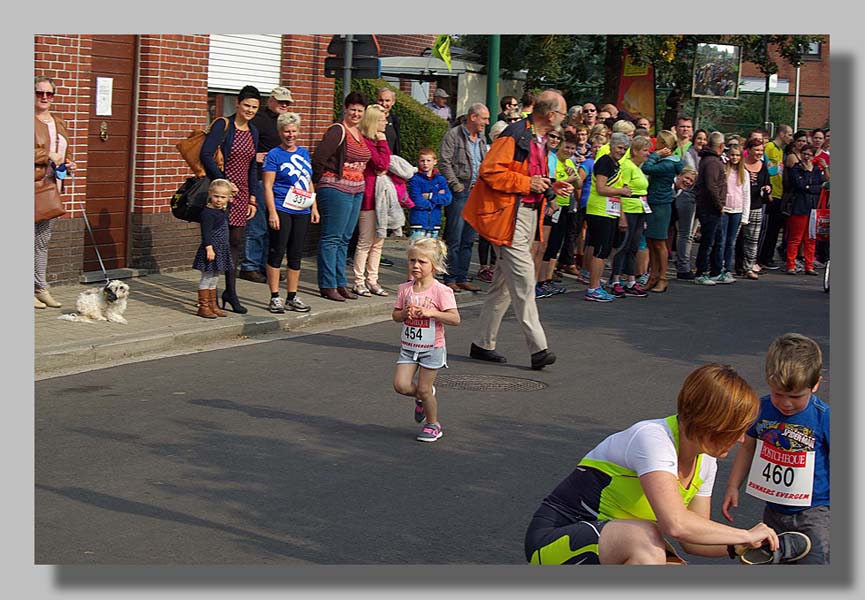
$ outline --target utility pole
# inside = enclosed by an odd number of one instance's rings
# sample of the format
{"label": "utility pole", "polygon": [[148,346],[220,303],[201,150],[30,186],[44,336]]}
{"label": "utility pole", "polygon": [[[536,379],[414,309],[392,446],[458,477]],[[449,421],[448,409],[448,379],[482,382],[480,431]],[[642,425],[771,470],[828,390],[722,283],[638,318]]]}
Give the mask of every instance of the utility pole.
{"label": "utility pole", "polygon": [[[495,112],[497,113],[498,101],[498,89],[500,65],[500,35],[491,35],[489,38],[487,64],[487,80],[486,103],[491,115]],[[487,127],[487,132],[494,121],[490,119],[490,123]]]}
{"label": "utility pole", "polygon": [[351,78],[353,55],[353,34],[347,34],[345,40],[344,64],[343,69],[343,99],[345,99],[349,94],[351,90]]}

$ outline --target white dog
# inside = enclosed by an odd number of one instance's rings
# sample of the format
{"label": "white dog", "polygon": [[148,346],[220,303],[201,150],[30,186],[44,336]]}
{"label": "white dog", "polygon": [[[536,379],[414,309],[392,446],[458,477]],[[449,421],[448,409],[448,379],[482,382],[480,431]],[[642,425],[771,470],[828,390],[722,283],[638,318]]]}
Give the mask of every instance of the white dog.
{"label": "white dog", "polygon": [[119,280],[112,280],[102,288],[93,288],[81,292],[76,299],[76,312],[61,315],[57,318],[80,322],[108,321],[124,324],[128,322],[123,316],[127,306],[127,300],[129,293],[129,285]]}

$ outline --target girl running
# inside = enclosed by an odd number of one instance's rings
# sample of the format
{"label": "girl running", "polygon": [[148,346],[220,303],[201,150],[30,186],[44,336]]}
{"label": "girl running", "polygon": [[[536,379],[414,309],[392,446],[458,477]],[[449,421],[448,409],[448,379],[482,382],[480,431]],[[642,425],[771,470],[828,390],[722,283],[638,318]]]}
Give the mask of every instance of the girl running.
{"label": "girl running", "polygon": [[[414,416],[417,423],[425,422],[417,440],[425,442],[436,442],[442,435],[442,429],[438,419],[434,382],[439,368],[447,367],[444,325],[459,325],[460,319],[453,290],[436,280],[434,275],[446,273],[445,262],[447,247],[442,241],[432,238],[418,238],[408,248],[409,281],[400,285],[392,315],[393,320],[402,324],[401,348],[394,377],[394,388],[397,393],[415,398]],[[417,383],[413,381],[417,372]]]}

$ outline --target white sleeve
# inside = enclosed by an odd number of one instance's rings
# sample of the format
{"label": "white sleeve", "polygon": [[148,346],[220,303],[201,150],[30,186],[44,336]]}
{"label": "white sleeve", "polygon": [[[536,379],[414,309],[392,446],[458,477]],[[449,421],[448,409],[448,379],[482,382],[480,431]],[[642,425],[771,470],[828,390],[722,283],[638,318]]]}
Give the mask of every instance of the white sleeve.
{"label": "white sleeve", "polygon": [[717,472],[717,459],[708,455],[704,454],[702,461],[701,474],[703,482],[696,494],[698,496],[711,496]]}
{"label": "white sleeve", "polygon": [[625,461],[625,465],[641,476],[647,473],[656,471],[669,472],[678,478],[678,460],[675,446],[664,427],[659,424],[646,424],[635,433],[627,447]]}

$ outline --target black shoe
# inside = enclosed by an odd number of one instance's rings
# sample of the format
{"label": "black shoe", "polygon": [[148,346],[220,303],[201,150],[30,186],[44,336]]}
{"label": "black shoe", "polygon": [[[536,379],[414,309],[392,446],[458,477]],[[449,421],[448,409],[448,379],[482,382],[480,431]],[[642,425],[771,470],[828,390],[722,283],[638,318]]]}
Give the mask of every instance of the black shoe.
{"label": "black shoe", "polygon": [[246,314],[248,311],[244,306],[240,304],[239,300],[236,294],[232,297],[228,296],[226,291],[223,291],[221,298],[222,304],[221,308],[224,309],[226,304],[230,305],[233,312],[240,314]]}
{"label": "black shoe", "polygon": [[267,283],[267,277],[259,271],[246,271],[240,270],[239,278],[249,281],[257,283]]}
{"label": "black shoe", "polygon": [[779,549],[773,552],[764,546],[760,548],[750,548],[740,555],[740,562],[751,565],[774,564],[784,564],[797,561],[806,556],[811,548],[811,540],[805,533],[792,531],[778,533]]}
{"label": "black shoe", "polygon": [[384,257],[381,257],[379,263],[382,266],[387,266],[389,267],[394,266],[394,262],[389,259]]}
{"label": "black shoe", "polygon": [[693,272],[689,271],[685,272],[677,272],[676,278],[679,280],[694,280],[695,276]]}
{"label": "black shoe", "polygon": [[505,356],[495,351],[482,348],[473,343],[472,342],[470,349],[470,357],[474,359],[500,363],[506,363],[507,361]]}
{"label": "black shoe", "polygon": [[768,261],[764,263],[758,263],[762,269],[771,270],[777,270],[780,268],[777,264],[772,261]]}
{"label": "black shoe", "polygon": [[556,354],[545,349],[531,355],[531,368],[534,370],[541,370],[546,366],[555,363],[556,359]]}

